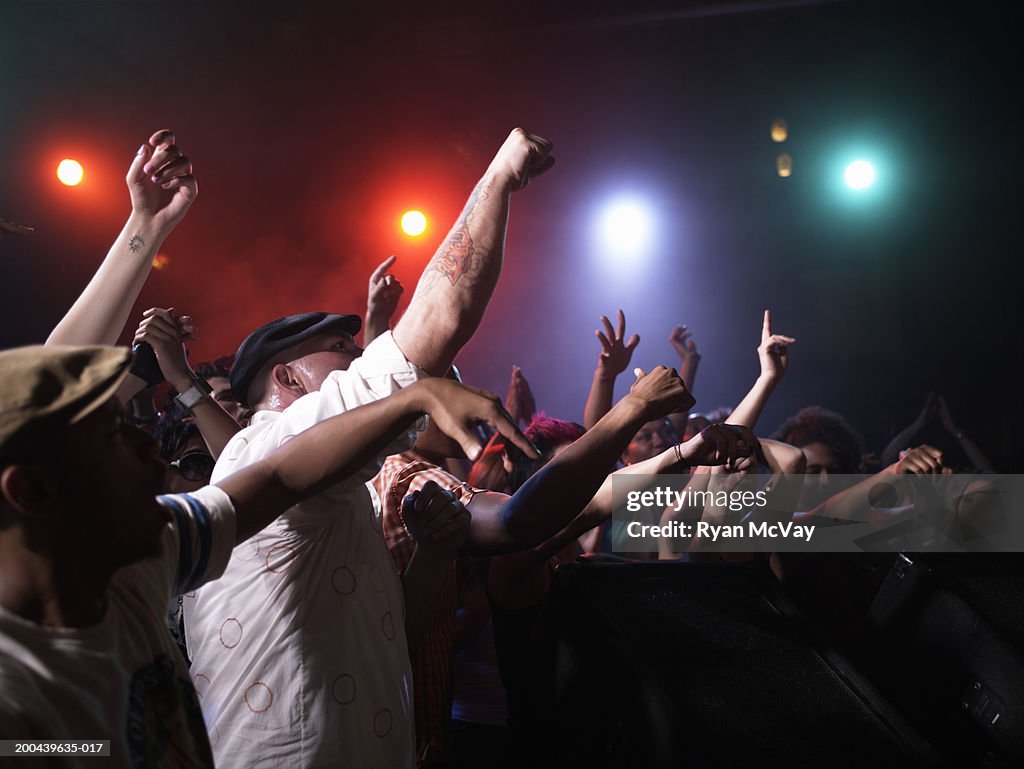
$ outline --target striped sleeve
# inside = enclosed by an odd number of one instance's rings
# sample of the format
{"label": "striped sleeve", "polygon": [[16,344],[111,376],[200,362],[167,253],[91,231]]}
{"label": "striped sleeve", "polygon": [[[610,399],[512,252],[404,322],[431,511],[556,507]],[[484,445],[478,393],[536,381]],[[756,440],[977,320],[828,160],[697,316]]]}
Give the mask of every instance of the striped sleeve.
{"label": "striped sleeve", "polygon": [[191,591],[223,574],[235,543],[235,517],[233,505],[228,495],[216,486],[208,486],[189,494],[163,495],[157,498],[160,503],[171,511],[174,520],[172,526],[176,535],[178,548],[173,585],[175,595]]}

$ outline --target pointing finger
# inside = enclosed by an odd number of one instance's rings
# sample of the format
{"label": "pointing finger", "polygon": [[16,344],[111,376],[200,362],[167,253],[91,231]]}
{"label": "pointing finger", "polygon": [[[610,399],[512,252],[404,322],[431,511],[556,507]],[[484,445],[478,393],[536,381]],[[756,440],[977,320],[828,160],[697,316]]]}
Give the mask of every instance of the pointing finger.
{"label": "pointing finger", "polygon": [[371,283],[377,283],[395,262],[397,258],[395,255],[390,255],[380,264],[377,267],[373,272],[371,276]]}

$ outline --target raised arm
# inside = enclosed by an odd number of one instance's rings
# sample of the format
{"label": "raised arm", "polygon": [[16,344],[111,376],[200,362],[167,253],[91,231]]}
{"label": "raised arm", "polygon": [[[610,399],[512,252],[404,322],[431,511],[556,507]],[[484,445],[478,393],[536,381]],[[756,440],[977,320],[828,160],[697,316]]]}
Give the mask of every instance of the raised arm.
{"label": "raised arm", "polygon": [[476,458],[481,448],[470,429],[476,421],[487,421],[515,445],[535,457],[536,451],[507,416],[497,396],[442,378],[430,378],[418,382],[387,397],[328,419],[297,435],[260,462],[250,465],[217,483],[234,501],[237,518],[237,541],[241,542],[264,528],[287,509],[337,483],[371,461],[422,414],[428,413],[441,430],[458,441],[468,456]]}
{"label": "raised arm", "polygon": [[622,399],[590,430],[560,453],[529,480],[511,497],[492,493],[475,494],[468,507],[473,517],[468,541],[462,552],[466,555],[484,555],[511,552],[535,546],[560,531],[582,510],[595,494],[618,457],[641,425],[672,411],[690,408],[693,401],[675,370],[659,366],[648,376],[642,372],[630,392]]}
{"label": "raised arm", "polygon": [[525,186],[530,179],[548,169],[555,160],[550,154],[551,144],[542,138],[516,128],[508,137],[474,189],[464,209],[422,274],[408,309],[394,329],[394,340],[409,361],[437,377],[444,373],[456,355],[477,329],[500,274],[511,192]]}
{"label": "raised arm", "polygon": [[529,424],[535,415],[536,409],[535,399],[529,384],[519,367],[513,365],[505,401],[505,408],[518,425]]}
{"label": "raised arm", "polygon": [[938,398],[938,412],[940,421],[943,427],[959,444],[973,467],[983,471],[994,472],[994,467],[978,446],[967,436],[963,430],[956,425],[952,418],[944,397],[940,394]]}
{"label": "raised arm", "polygon": [[[187,394],[195,386],[194,394],[199,398],[189,409],[212,456],[217,459],[229,441],[240,429],[239,425],[205,389],[196,384],[199,380],[188,362],[185,347],[185,341],[194,338],[195,328],[191,316],[177,316],[172,309],[152,308],[146,311],[132,343],[147,343],[152,347],[164,377],[179,395]],[[145,384],[139,379],[131,375],[127,381]],[[118,394],[124,399],[127,394],[123,388]]]}
{"label": "raised arm", "polygon": [[694,385],[696,374],[701,358],[691,333],[684,324],[683,326],[676,326],[670,334],[669,340],[680,358],[680,366],[679,373],[691,394],[694,392]]}
{"label": "raised arm", "polygon": [[631,475],[655,475],[687,472],[690,467],[726,465],[753,454],[757,439],[747,427],[719,424],[710,426],[686,442],[678,444],[649,459],[619,469],[607,476],[597,492],[579,515],[561,532],[542,546],[544,551],[551,549],[556,552],[577,537],[610,519],[613,511],[613,498],[612,491],[614,478]]}
{"label": "raised arm", "polygon": [[[572,542],[611,518],[613,510],[612,480],[617,476],[632,475],[652,475],[681,472],[692,466],[730,463],[750,454],[756,439],[748,429],[740,426],[712,425],[685,443],[679,444],[649,459],[622,468],[607,476],[590,502],[565,528],[539,546],[527,551],[493,559],[491,567],[491,586],[495,599],[504,605],[513,596],[524,605],[542,597],[549,580],[547,572],[537,573],[536,569]],[[530,596],[531,600],[525,600],[523,596]]]}
{"label": "raised arm", "polygon": [[397,278],[388,271],[395,262],[397,258],[392,254],[374,270],[369,280],[367,308],[363,328],[363,348],[367,346],[376,338],[390,329],[391,320],[398,306],[404,288]]}
{"label": "raised arm", "polygon": [[934,392],[929,392],[920,412],[915,420],[893,437],[887,446],[883,449],[880,459],[881,464],[886,467],[898,461],[900,451],[917,443],[920,435],[937,414],[939,404],[938,397]]}
{"label": "raised arm", "polygon": [[617,376],[628,367],[634,350],[641,339],[635,333],[625,343],[625,320],[623,312],[620,308],[617,312],[617,326],[614,330],[608,318],[604,316],[599,317],[605,331],[598,329],[595,333],[602,348],[598,359],[584,411],[584,427],[590,430],[612,407],[614,387]]}
{"label": "raised arm", "polygon": [[807,464],[806,456],[800,448],[779,441],[761,438],[759,442],[769,467],[773,473],[779,473],[787,475],[801,475],[805,473]]}
{"label": "raised arm", "polygon": [[150,272],[153,259],[165,239],[185,215],[197,195],[197,183],[191,172],[191,163],[176,145],[174,134],[166,129],[154,134],[138,151],[130,166],[126,179],[131,197],[132,211],[124,227],[91,281],[47,339],[47,344],[80,345],[115,345]]}
{"label": "raised arm", "polygon": [[760,365],[760,374],[752,388],[734,410],[726,421],[727,424],[743,425],[753,430],[768,399],[784,375],[788,364],[788,346],[795,343],[795,338],[772,333],[770,310],[765,309],[763,319],[761,341],[757,349]]}
{"label": "raised arm", "polygon": [[878,479],[885,476],[905,474],[927,475],[944,474],[942,451],[924,444],[902,452],[899,459],[878,473],[838,493],[808,512],[797,512],[792,516],[793,520],[801,521],[807,518],[824,518],[836,520],[863,520],[862,515],[870,522],[876,524],[891,517],[885,513],[880,513],[871,502],[872,493],[877,493]]}

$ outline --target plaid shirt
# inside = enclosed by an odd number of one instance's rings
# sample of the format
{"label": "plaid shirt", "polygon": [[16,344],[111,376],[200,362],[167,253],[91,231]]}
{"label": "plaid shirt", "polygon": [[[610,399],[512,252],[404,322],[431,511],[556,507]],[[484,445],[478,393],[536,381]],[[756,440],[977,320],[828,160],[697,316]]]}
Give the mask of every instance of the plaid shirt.
{"label": "plaid shirt", "polygon": [[[455,572],[453,562],[444,581],[439,599],[429,625],[411,662],[414,686],[413,690],[418,766],[447,760],[446,732],[451,710],[453,639],[456,606]],[[432,480],[441,487],[454,492],[463,504],[468,505],[477,490],[433,463],[424,456],[413,450],[386,457],[380,473],[371,481],[381,500],[383,511],[382,527],[387,546],[400,574],[405,570],[415,549],[415,542],[405,525],[401,512],[402,502],[406,496]]]}

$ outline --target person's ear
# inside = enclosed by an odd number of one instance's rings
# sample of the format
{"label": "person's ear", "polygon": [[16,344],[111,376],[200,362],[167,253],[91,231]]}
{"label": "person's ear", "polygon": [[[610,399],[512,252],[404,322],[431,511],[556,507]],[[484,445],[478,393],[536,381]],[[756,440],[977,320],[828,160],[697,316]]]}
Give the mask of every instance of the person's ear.
{"label": "person's ear", "polygon": [[279,389],[290,393],[295,397],[300,397],[307,394],[307,390],[291,366],[282,363],[278,363],[272,368],[271,375],[271,380]]}
{"label": "person's ear", "polygon": [[501,453],[501,460],[503,469],[506,474],[511,474],[514,468],[514,465],[507,449],[504,449]]}
{"label": "person's ear", "polygon": [[22,517],[41,518],[54,516],[58,506],[56,490],[51,480],[41,467],[16,464],[5,467],[0,474],[0,492],[8,504]]}

